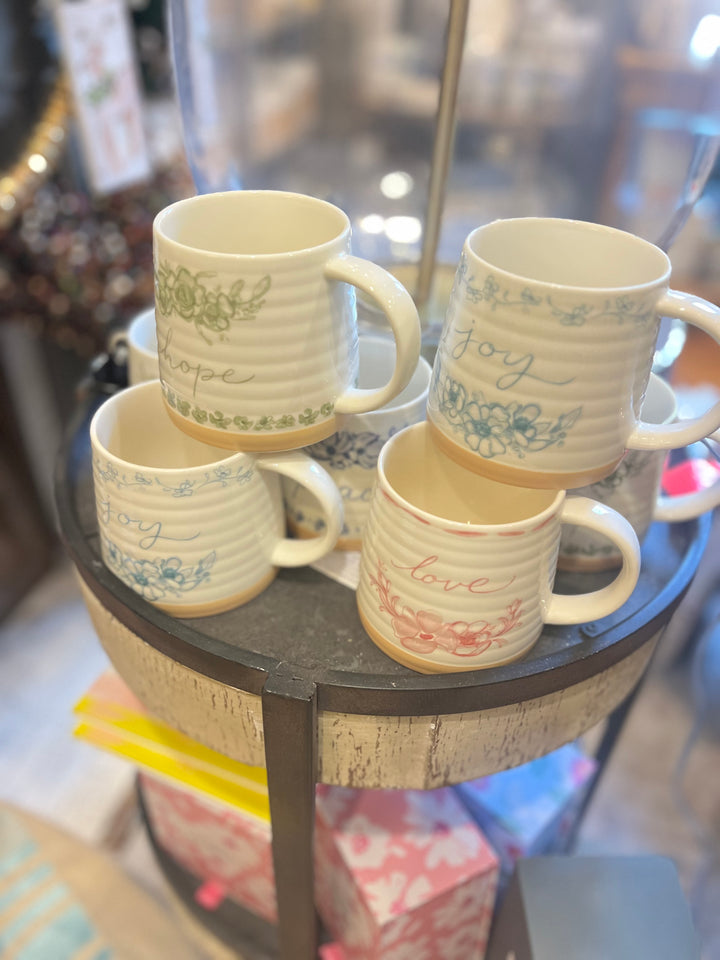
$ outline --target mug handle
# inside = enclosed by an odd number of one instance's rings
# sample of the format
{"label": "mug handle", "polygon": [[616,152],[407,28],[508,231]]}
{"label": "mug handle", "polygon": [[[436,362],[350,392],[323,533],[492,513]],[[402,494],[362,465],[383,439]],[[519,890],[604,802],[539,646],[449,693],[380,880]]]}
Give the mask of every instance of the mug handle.
{"label": "mug handle", "polygon": [[545,617],[546,623],[559,624],[575,624],[602,618],[616,611],[631,595],[638,581],[640,570],[640,549],[638,539],[630,523],[616,511],[592,499],[583,497],[569,497],[564,501],[559,522],[575,524],[605,535],[617,546],[622,555],[622,567],[615,579],[608,585],[596,591],[577,595],[551,594]]}
{"label": "mug handle", "polygon": [[[703,415],[669,424],[651,424],[639,421],[626,442],[627,449],[650,450],[678,448],[704,439],[720,427],[720,400]],[[655,307],[657,314],[682,320],[695,326],[707,333],[711,338],[720,344],[720,310],[715,305],[691,294],[668,290]]]}
{"label": "mug handle", "polygon": [[364,259],[344,254],[327,262],[324,271],[327,277],[352,284],[374,299],[384,312],[394,335],[396,347],[396,361],[392,376],[387,384],[377,389],[365,389],[351,387],[338,398],[335,404],[335,412],[341,414],[356,414],[378,409],[390,401],[401,392],[408,383],[418,364],[421,342],[421,329],[417,309],[410,295],[400,282],[380,266]]}
{"label": "mug handle", "polygon": [[120,348],[128,348],[127,332],[124,328],[113,332],[108,339],[107,344],[107,352],[109,356],[114,358],[115,353]]}
{"label": "mug handle", "polygon": [[256,461],[259,469],[276,473],[294,480],[316,497],[325,516],[326,528],[319,537],[305,540],[282,538],[272,548],[270,561],[274,566],[287,567],[298,567],[314,562],[332,550],[339,537],[343,523],[343,507],[340,493],[327,471],[303,452],[297,450],[258,457]]}
{"label": "mug handle", "polygon": [[705,489],[677,496],[665,496],[660,494],[657,499],[653,515],[653,520],[668,522],[678,522],[693,519],[720,506],[720,476],[710,486]]}

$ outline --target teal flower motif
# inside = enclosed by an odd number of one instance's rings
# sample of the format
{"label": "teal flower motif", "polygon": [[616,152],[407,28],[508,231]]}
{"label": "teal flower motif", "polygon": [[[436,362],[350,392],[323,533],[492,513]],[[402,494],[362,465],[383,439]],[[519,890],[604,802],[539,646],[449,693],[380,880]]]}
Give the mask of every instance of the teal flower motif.
{"label": "teal flower motif", "polygon": [[191,496],[193,493],[194,482],[190,480],[184,480],[175,488],[173,490],[172,497],[177,498]]}
{"label": "teal flower motif", "polygon": [[483,457],[491,458],[506,451],[506,445],[504,438],[509,426],[509,420],[508,413],[502,405],[494,403],[490,404],[474,401],[466,405],[463,412],[462,425],[467,445],[473,450],[478,451]]}
{"label": "teal flower motif", "polygon": [[170,557],[172,558],[160,561],[160,565],[159,574],[160,578],[171,582],[181,590],[185,580],[185,576],[181,569],[182,565],[182,560],[178,557]]}
{"label": "teal flower motif", "polygon": [[450,422],[460,422],[467,402],[467,393],[463,385],[447,376],[440,392],[440,396],[439,400],[440,408]]}
{"label": "teal flower motif", "polygon": [[152,601],[160,599],[164,596],[165,591],[159,582],[160,576],[156,563],[144,560],[136,560],[126,557],[123,564],[129,579],[129,585],[146,599]]}
{"label": "teal flower motif", "polygon": [[540,407],[536,404],[522,405],[515,402],[508,405],[507,412],[509,420],[508,428],[512,435],[512,441],[520,447],[526,447],[537,437],[537,428],[535,424],[540,413]]}

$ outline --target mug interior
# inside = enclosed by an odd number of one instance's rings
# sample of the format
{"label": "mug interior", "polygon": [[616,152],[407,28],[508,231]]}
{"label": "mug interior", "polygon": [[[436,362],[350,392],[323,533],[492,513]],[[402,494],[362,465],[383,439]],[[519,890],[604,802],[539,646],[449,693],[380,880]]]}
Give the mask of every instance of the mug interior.
{"label": "mug interior", "polygon": [[159,381],[150,381],[129,388],[117,394],[104,403],[94,416],[91,426],[91,436],[108,454],[126,463],[130,467],[149,467],[157,469],[180,469],[197,467],[220,462],[236,454],[221,451],[185,435],[171,421],[165,409]]}
{"label": "mug interior", "polygon": [[655,374],[651,374],[646,393],[641,408],[641,419],[648,423],[656,425],[670,423],[677,417],[677,405],[675,396],[670,386],[661,378]]}
{"label": "mug interior", "polygon": [[624,231],[588,222],[547,218],[519,218],[492,222],[473,231],[468,238],[469,249],[490,268],[514,275],[516,279],[587,289],[623,288],[660,283],[669,277],[670,263],[665,253],[651,243]]}
{"label": "mug interior", "polygon": [[154,228],[164,237],[184,247],[211,254],[234,255],[263,255],[286,254],[320,246],[337,239],[349,228],[349,221],[343,211],[329,203],[308,196],[278,191],[246,191],[241,190],[197,196],[174,203],[157,215]]}
{"label": "mug interior", "polygon": [[150,308],[140,314],[131,322],[127,332],[127,339],[137,350],[152,356],[157,356],[157,338],[154,308]]}
{"label": "mug interior", "polygon": [[486,525],[510,524],[536,516],[552,506],[560,494],[551,490],[534,490],[502,484],[477,475],[465,469],[444,455],[433,443],[427,420],[399,432],[384,446],[379,458],[379,468],[391,489],[411,506],[439,519],[463,524]]}
{"label": "mug interior", "polygon": [[[394,340],[388,338],[360,336],[359,341],[359,362],[358,387],[365,389],[378,389],[390,380],[395,367],[396,351]],[[374,412],[395,410],[418,399],[428,391],[432,372],[428,363],[421,357],[415,370],[408,384],[396,397]]]}

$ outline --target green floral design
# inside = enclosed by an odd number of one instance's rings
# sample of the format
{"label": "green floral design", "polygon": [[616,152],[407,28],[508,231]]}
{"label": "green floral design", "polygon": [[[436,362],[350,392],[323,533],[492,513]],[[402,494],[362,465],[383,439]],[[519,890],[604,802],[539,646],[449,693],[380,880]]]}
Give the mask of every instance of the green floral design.
{"label": "green floral design", "polygon": [[175,313],[188,323],[193,323],[201,337],[209,344],[213,343],[212,335],[216,335],[220,341],[225,341],[232,322],[253,321],[264,304],[266,295],[271,288],[272,280],[268,274],[262,277],[245,297],[245,279],[238,279],[226,293],[218,284],[209,283],[217,276],[214,272],[198,272],[193,274],[185,267],[175,268],[167,262],[160,261],[155,273],[155,300],[160,313],[165,316]]}
{"label": "green floral design", "polygon": [[464,284],[466,299],[473,304],[486,303],[493,312],[498,308],[514,308],[526,313],[535,308],[550,308],[550,315],[558,319],[562,326],[582,326],[589,320],[607,319],[614,320],[621,325],[627,322],[632,322],[637,325],[644,325],[655,316],[654,306],[646,301],[637,301],[625,295],[606,299],[603,305],[593,305],[586,303],[565,307],[556,304],[550,295],[542,296],[527,285],[517,294],[511,295],[510,291],[502,288],[494,275],[490,274],[481,282],[473,275],[468,276],[467,258],[463,255],[458,269],[457,290]]}
{"label": "green floral design", "polygon": [[[541,407],[536,403],[522,404],[516,401],[506,404],[486,401],[481,391],[469,394],[462,383],[438,372],[432,390],[438,408],[455,432],[462,433],[465,445],[488,460],[509,452],[521,459],[552,446],[563,446],[567,434],[583,413],[581,406],[561,415],[556,421],[543,418]],[[440,371],[440,365],[436,363],[436,369]]]}
{"label": "green floral design", "polygon": [[625,483],[644,472],[656,454],[652,451],[641,452],[637,451],[630,451],[615,470],[608,476],[587,487],[587,490],[592,491],[591,495],[601,499],[610,495]]}
{"label": "green floral design", "polygon": [[585,557],[610,556],[619,553],[618,548],[611,544],[591,544],[593,543],[577,544],[567,542],[563,539],[561,547],[561,554],[567,556],[580,556]]}
{"label": "green floral design", "polygon": [[327,418],[333,413],[334,403],[328,401],[316,409],[308,407],[298,414],[285,414],[278,416],[264,415],[254,419],[241,415],[227,415],[220,411],[210,412],[178,396],[162,382],[162,389],[167,403],[181,415],[201,425],[227,430],[232,426],[243,432],[249,431],[266,432],[313,425],[320,418]]}

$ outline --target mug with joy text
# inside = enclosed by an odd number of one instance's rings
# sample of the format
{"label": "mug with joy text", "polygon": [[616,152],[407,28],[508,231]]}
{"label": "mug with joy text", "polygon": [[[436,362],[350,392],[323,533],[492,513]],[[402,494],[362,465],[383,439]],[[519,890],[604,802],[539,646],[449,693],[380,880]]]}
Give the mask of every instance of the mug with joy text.
{"label": "mug with joy text", "polygon": [[[169,414],[179,428],[194,437],[220,447],[250,451],[287,450],[309,445],[336,432],[338,415],[362,413],[385,405],[405,387],[416,367],[420,348],[420,323],[415,305],[404,287],[380,266],[350,255],[350,221],[344,212],[331,204],[305,195],[273,191],[237,191],[196,196],[170,205],[154,221],[155,298],[160,378]],[[357,388],[358,346],[355,286],[373,298],[383,309],[397,345],[396,362],[386,382],[373,389]]]}
{"label": "mug with joy text", "polygon": [[[363,540],[357,601],[361,620],[371,639],[390,657],[422,673],[467,671],[507,663],[526,654],[540,636],[544,624],[578,624],[608,615],[627,601],[639,577],[640,555],[637,538],[629,523],[613,510],[586,498],[566,498],[565,491],[544,491],[501,484],[467,471],[440,451],[432,439],[427,420],[395,435],[383,447],[378,462],[378,479]],[[594,592],[572,596],[552,593],[561,528],[565,524],[577,524],[604,533],[617,545],[623,556],[623,566],[613,582]]]}
{"label": "mug with joy text", "polygon": [[[95,498],[102,557],[106,566],[126,584],[150,602],[177,617],[200,617],[227,611],[251,600],[270,584],[280,567],[293,567],[311,563],[332,549],[342,527],[342,503],[337,489],[325,471],[300,451],[259,456],[219,451],[177,430],[167,415],[158,380],[130,387],[107,400],[94,415],[90,428]],[[322,506],[327,526],[318,540],[293,540],[285,538],[285,519],[279,477],[288,477],[309,487]]]}
{"label": "mug with joy text", "polygon": [[110,353],[114,354],[120,347],[124,347],[127,353],[128,383],[132,385],[158,378],[158,358],[154,307],[141,312],[131,321],[126,330],[117,331],[111,336],[109,344]]}
{"label": "mug with joy text", "polygon": [[[720,505],[720,480],[703,490],[679,496],[669,497],[661,495],[661,481],[666,455],[665,451],[629,451],[618,467],[606,478],[586,487],[570,491],[571,494],[591,497],[615,509],[631,523],[641,543],[653,520],[676,522],[692,519]],[[614,544],[593,531],[577,527],[564,528],[561,538],[558,567],[562,569],[594,571],[614,568],[622,562],[622,558]],[[644,421],[655,424],[673,423],[677,415],[677,402],[671,387],[657,375],[651,374],[641,413]]]}
{"label": "mug with joy text", "polygon": [[[335,549],[359,551],[364,527],[370,507],[378,457],[383,444],[395,433],[424,418],[431,371],[429,364],[421,357],[409,383],[400,394],[382,408],[368,413],[348,415],[338,419],[338,431],[330,437],[309,447],[307,452],[326,469],[337,485],[343,500],[344,524]],[[314,537],[325,528],[325,519],[319,504],[307,488],[294,481],[284,479],[283,488],[289,527],[299,537]],[[395,349],[391,339],[361,335],[359,341],[360,373],[359,386],[372,388],[387,380],[395,361]]]}
{"label": "mug with joy text", "polygon": [[623,231],[586,222],[539,218],[494,221],[473,231],[466,240],[435,361],[427,410],[436,443],[460,464],[491,479],[522,486],[551,489],[579,487],[606,478],[620,462],[626,449],[649,450],[678,448],[707,436],[720,426],[720,402],[694,420],[664,424],[644,423],[639,414],[650,372],[661,316],[674,317],[692,323],[720,342],[720,309],[696,297],[668,289],[671,262],[663,251],[648,242]]}

